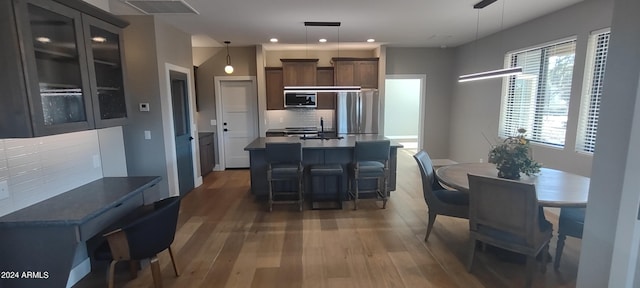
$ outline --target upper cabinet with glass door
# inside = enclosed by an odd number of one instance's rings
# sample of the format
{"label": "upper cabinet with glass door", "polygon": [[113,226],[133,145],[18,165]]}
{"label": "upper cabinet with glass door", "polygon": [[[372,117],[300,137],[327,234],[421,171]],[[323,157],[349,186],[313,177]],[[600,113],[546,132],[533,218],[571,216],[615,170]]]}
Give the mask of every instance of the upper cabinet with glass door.
{"label": "upper cabinet with glass door", "polygon": [[0,78],[0,85],[5,88],[6,94],[0,97],[0,138],[31,137],[65,133],[122,124],[127,114],[121,63],[119,28],[90,16],[86,12],[107,20],[113,18],[122,27],[127,23],[82,1],[64,1],[65,5],[52,0],[13,0],[0,3],[0,37],[8,40],[1,44],[0,62],[6,67]]}

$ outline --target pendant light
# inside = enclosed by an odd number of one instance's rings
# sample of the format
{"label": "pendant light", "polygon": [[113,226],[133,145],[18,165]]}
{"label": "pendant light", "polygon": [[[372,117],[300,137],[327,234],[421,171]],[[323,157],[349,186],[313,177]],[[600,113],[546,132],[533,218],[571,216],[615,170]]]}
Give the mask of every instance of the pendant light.
{"label": "pendant light", "polygon": [[226,57],[226,65],[224,69],[224,71],[228,74],[232,74],[234,70],[233,66],[231,64],[231,59],[229,53],[229,44],[232,42],[228,41],[224,41],[224,42],[226,45],[227,54]]}
{"label": "pendant light", "polygon": [[[485,79],[496,78],[514,75],[522,74],[522,67],[512,67],[508,68],[494,70],[476,73],[468,74],[459,76],[458,82],[465,82]],[[474,9],[482,9],[483,8],[493,3],[498,0],[484,0],[474,5]],[[477,45],[479,28],[479,10],[478,11],[477,15],[476,36],[475,45]],[[503,1],[502,13],[501,26],[501,32],[503,28],[504,14],[504,0]]]}

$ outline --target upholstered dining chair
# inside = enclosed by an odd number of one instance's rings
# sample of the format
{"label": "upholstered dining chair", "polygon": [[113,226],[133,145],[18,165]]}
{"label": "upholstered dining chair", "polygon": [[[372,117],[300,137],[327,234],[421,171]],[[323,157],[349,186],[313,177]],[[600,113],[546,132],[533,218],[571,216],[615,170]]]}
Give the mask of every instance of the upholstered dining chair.
{"label": "upholstered dining chair", "polygon": [[180,276],[175,258],[171,247],[175,234],[180,205],[180,197],[176,196],[163,199],[145,208],[150,208],[137,215],[138,217],[119,228],[104,234],[107,240],[112,260],[109,269],[109,288],[114,288],[114,269],[117,262],[125,260],[134,261],[146,259],[150,259],[150,264],[155,287],[162,287],[162,278],[160,274],[160,266],[158,262],[157,254],[165,250],[168,250],[173,264],[173,268],[176,276]]}
{"label": "upholstered dining chair", "polygon": [[[386,208],[388,193],[389,163],[390,153],[390,140],[371,140],[369,141],[356,141],[354,151],[354,161],[349,164],[349,175],[348,188],[349,194],[354,203],[354,210],[358,209],[359,192],[375,192],[377,197],[383,201],[382,208]],[[360,181],[366,179],[375,179],[377,184],[373,190],[361,190]]]}
{"label": "upholstered dining chair", "polygon": [[436,177],[431,159],[426,151],[422,150],[413,156],[417,163],[421,173],[423,195],[428,208],[428,213],[429,217],[425,241],[427,241],[434,225],[437,215],[442,215],[468,219],[469,215],[469,197],[468,193],[455,190],[448,190],[442,187]]}
{"label": "upholstered dining chair", "polygon": [[586,208],[562,207],[560,213],[558,223],[558,238],[556,248],[556,253],[554,261],[554,269],[558,270],[560,265],[560,261],[563,251],[566,236],[570,236],[581,239],[583,234],[585,214]]}
{"label": "upholstered dining chair", "polygon": [[469,185],[470,207],[469,212],[470,234],[468,266],[468,271],[471,272],[475,253],[476,243],[478,241],[527,256],[525,287],[531,287],[536,256],[542,252],[543,273],[546,269],[549,242],[552,236],[552,225],[544,219],[543,210],[539,205],[534,185],[505,179],[487,177],[468,174]]}
{"label": "upholstered dining chair", "polygon": [[[298,204],[300,212],[303,210],[303,174],[304,168],[302,164],[302,147],[300,142],[294,142],[290,143],[265,143],[265,157],[267,164],[267,177],[269,192],[268,199],[269,211],[272,211],[274,203],[289,203]],[[288,188],[284,190],[274,186],[275,182],[280,182],[285,186],[291,183],[295,183],[295,189]]]}

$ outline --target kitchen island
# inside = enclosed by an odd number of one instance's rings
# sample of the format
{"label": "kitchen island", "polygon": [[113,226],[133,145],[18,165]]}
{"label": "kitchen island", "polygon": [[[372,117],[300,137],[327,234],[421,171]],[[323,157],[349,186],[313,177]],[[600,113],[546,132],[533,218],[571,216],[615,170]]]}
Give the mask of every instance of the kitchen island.
{"label": "kitchen island", "polygon": [[[348,200],[347,197],[348,174],[347,165],[353,161],[355,141],[379,140],[388,139],[380,135],[370,134],[364,134],[360,135],[339,135],[343,139],[312,139],[302,140],[298,137],[259,137],[244,148],[250,155],[251,191],[258,199],[266,198],[268,194],[268,184],[266,175],[267,171],[267,164],[265,160],[265,143],[273,142],[280,143],[285,143],[298,142],[302,143],[303,157],[303,164],[305,168],[313,164],[342,164],[344,172],[342,184],[340,188],[340,194],[343,201]],[[313,186],[315,195],[319,198],[329,198],[334,195],[334,191],[336,184],[334,177],[328,177],[322,181],[314,181]],[[404,147],[391,139],[391,144],[389,164],[390,175],[388,183],[389,187],[389,191],[394,191],[396,187],[397,149]],[[308,195],[312,184],[308,177],[305,177],[305,185],[304,192]],[[365,188],[375,185],[375,181],[362,181],[360,187]],[[289,189],[289,187],[281,187],[284,189]],[[366,194],[361,197],[366,198]]]}

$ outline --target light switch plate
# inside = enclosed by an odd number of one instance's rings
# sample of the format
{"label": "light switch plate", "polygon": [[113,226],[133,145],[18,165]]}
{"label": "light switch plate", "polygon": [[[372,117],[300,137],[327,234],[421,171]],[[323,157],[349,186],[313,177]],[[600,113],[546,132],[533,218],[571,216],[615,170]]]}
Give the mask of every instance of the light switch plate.
{"label": "light switch plate", "polygon": [[8,184],[6,180],[2,181],[0,181],[0,200],[4,199],[9,198],[10,195],[9,194]]}
{"label": "light switch plate", "polygon": [[99,168],[101,165],[101,160],[100,155],[96,154],[97,155],[93,155],[92,158],[93,164],[93,168]]}
{"label": "light switch plate", "polygon": [[216,119],[212,119],[211,121],[210,119],[210,124],[211,126],[215,126],[216,124]]}
{"label": "light switch plate", "polygon": [[145,130],[144,133],[144,138],[147,140],[151,139],[151,135],[150,130]]}

